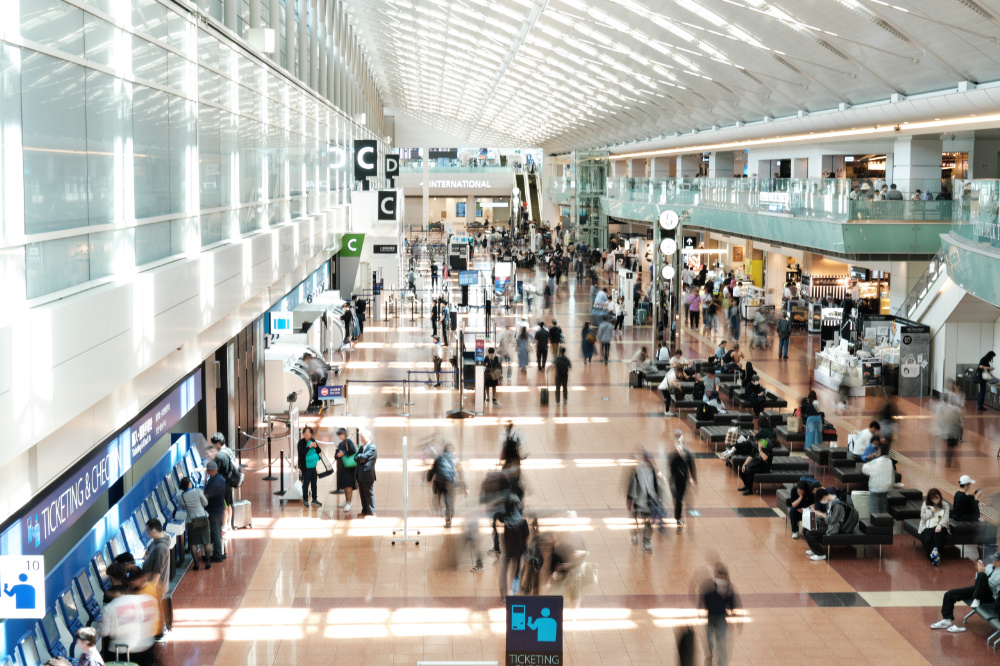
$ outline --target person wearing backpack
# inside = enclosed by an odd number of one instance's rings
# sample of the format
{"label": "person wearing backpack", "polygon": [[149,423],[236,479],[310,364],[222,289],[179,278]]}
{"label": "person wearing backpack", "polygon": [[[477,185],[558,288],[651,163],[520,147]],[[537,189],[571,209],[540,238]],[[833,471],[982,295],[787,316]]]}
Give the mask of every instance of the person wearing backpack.
{"label": "person wearing backpack", "polygon": [[590,364],[594,352],[597,339],[594,331],[591,326],[591,322],[585,322],[583,328],[581,335],[581,349],[585,365]]}
{"label": "person wearing backpack", "polygon": [[558,352],[550,368],[555,369],[555,405],[560,406],[560,388],[562,391],[562,400],[563,404],[568,404],[568,373],[572,366],[570,361],[566,355],[566,347],[558,347]]}
{"label": "person wearing backpack", "polygon": [[226,484],[225,505],[222,527],[223,533],[228,531],[232,521],[232,506],[234,502],[234,488],[238,486],[239,474],[236,470],[237,464],[233,458],[231,450],[226,445],[226,438],[221,432],[217,432],[212,435],[210,441],[214,448],[214,455],[213,459],[217,466],[219,474]]}
{"label": "person wearing backpack", "polygon": [[434,494],[443,500],[445,515],[445,528],[451,528],[454,513],[454,494],[456,486],[465,487],[460,475],[459,461],[454,457],[452,444],[446,444],[442,453],[436,457],[427,475],[427,481],[432,487]]}
{"label": "person wearing backpack", "polygon": [[805,553],[814,561],[826,561],[827,557],[823,552],[823,546],[820,540],[822,535],[833,536],[839,534],[851,534],[858,525],[859,517],[857,510],[850,504],[839,497],[836,493],[836,489],[831,486],[826,489],[824,494],[832,496],[827,512],[826,525],[825,531],[819,530],[807,530],[804,537],[810,549]]}

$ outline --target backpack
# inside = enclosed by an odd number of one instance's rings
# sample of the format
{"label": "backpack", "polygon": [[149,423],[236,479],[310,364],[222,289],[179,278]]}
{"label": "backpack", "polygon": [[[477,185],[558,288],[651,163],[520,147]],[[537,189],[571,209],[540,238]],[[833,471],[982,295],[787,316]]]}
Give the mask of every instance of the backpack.
{"label": "backpack", "polygon": [[561,343],[562,341],[562,332],[561,327],[555,326],[549,329],[549,336],[550,342]]}
{"label": "backpack", "polygon": [[[219,471],[225,480],[228,486],[235,488],[240,488],[245,479],[245,475],[240,465],[234,460],[230,451],[220,449],[219,453],[225,461],[224,465],[219,465]],[[219,456],[217,456],[216,461],[218,463]]]}
{"label": "backpack", "polygon": [[432,479],[436,478],[441,481],[448,483],[453,483],[457,475],[457,473],[452,458],[449,456],[442,455],[435,459],[433,466],[429,475]]}
{"label": "backpack", "polygon": [[560,375],[567,374],[571,364],[568,358],[564,355],[560,355],[555,358],[553,362],[557,370]]}
{"label": "backpack", "polygon": [[799,481],[807,483],[812,491],[818,489],[823,486],[819,481],[810,475],[804,475],[800,477]]}
{"label": "backpack", "polygon": [[699,380],[695,382],[692,391],[692,395],[693,399],[698,400],[703,400],[705,393],[705,387],[704,382]]}
{"label": "backpack", "polygon": [[706,403],[701,403],[696,410],[696,419],[706,421],[714,419],[714,417],[718,412],[717,408]]}

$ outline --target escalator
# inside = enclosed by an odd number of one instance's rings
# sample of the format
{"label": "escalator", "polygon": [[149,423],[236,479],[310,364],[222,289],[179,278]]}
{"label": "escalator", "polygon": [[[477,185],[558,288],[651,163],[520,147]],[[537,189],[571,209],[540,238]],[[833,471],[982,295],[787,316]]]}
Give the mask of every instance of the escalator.
{"label": "escalator", "polygon": [[541,222],[539,198],[539,194],[537,184],[537,174],[532,174],[527,176],[528,182],[528,199],[531,210],[532,219],[537,222]]}

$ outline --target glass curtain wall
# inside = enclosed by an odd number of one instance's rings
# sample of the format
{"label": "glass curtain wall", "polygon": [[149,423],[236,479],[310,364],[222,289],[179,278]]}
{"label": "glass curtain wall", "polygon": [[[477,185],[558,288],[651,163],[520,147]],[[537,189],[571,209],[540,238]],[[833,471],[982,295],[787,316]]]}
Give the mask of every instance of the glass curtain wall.
{"label": "glass curtain wall", "polygon": [[575,189],[575,220],[578,225],[579,237],[593,247],[607,248],[607,221],[604,217],[600,203],[601,197],[605,195],[609,170],[609,153],[605,151],[582,151],[574,153]]}
{"label": "glass curtain wall", "polygon": [[[353,123],[285,78],[156,0],[83,0],[80,7],[58,0],[0,1],[0,21],[23,40],[22,46],[0,40],[0,276],[4,277],[4,299],[36,298],[134,271],[347,202],[349,143],[363,134]],[[212,0],[210,14],[221,13],[221,3]]]}

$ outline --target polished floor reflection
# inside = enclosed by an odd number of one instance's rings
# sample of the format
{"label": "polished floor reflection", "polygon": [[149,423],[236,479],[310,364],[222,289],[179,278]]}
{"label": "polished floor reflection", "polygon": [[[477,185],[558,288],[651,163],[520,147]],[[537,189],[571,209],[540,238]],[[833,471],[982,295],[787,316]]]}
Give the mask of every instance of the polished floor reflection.
{"label": "polished floor reflection", "polygon": [[[656,391],[628,388],[629,359],[650,337],[650,327],[632,328],[612,348],[612,363],[583,366],[580,350],[580,328],[589,315],[589,284],[579,286],[572,280],[559,286],[553,313],[568,335],[572,368],[568,406],[540,406],[537,388],[552,382],[532,365],[497,392],[501,407],[464,421],[443,418],[457,404],[455,391],[414,386],[406,398],[395,381],[430,366],[430,321],[409,318],[369,321],[362,341],[348,357],[345,377],[394,383],[351,385],[349,405],[322,419],[319,439],[329,441],[336,426],[372,425],[379,449],[375,519],[357,520],[337,508],[337,495],[326,495],[331,479],[321,481],[322,509],[280,504],[262,471],[249,477],[243,494],[253,500],[254,528],[229,534],[229,560],[210,571],[187,572],[174,595],[176,625],[161,653],[163,664],[415,664],[420,660],[504,660],[503,614],[492,556],[479,574],[468,571],[475,559],[464,538],[468,519],[480,519],[477,491],[483,475],[495,467],[502,420],[512,418],[526,439],[527,509],[541,516],[541,529],[582,540],[598,570],[598,582],[584,590],[580,607],[567,612],[565,643],[567,664],[676,664],[679,628],[697,625],[699,660],[706,649],[694,588],[716,560],[728,566],[745,611],[734,621],[730,641],[731,663],[970,664],[996,657],[984,644],[992,629],[975,616],[964,635],[933,631],[944,589],[972,584],[976,549],[948,549],[940,567],[931,566],[912,537],[898,533],[879,559],[877,549],[838,548],[829,562],[810,562],[775,507],[774,491],[742,497],[738,480],[692,431],[686,418],[665,418]],[[681,534],[671,525],[653,539],[651,555],[631,543],[621,481],[637,444],[661,453],[674,428],[682,428],[697,458],[698,483],[689,496],[691,513]],[[925,490],[935,485],[949,498],[960,474],[970,473],[984,489],[996,489],[1000,474],[995,459],[996,418],[967,407],[965,435],[951,470],[944,467],[943,444],[930,434],[930,400],[903,399],[898,449],[905,485]],[[473,492],[460,499],[454,528],[445,530],[424,480],[423,446],[440,436],[456,444]],[[767,387],[796,402],[810,387],[812,353],[819,340],[796,333],[789,361],[778,361],[775,350],[750,353]],[[408,441],[410,531],[419,530],[419,543],[392,544],[402,526],[402,438]],[[857,400],[836,422],[844,445],[847,430],[867,423],[882,404],[875,399]],[[707,357],[715,342],[685,332],[681,343],[687,357]],[[478,522],[479,549],[489,549],[487,521]],[[832,413],[835,394],[819,387],[820,400]]]}

